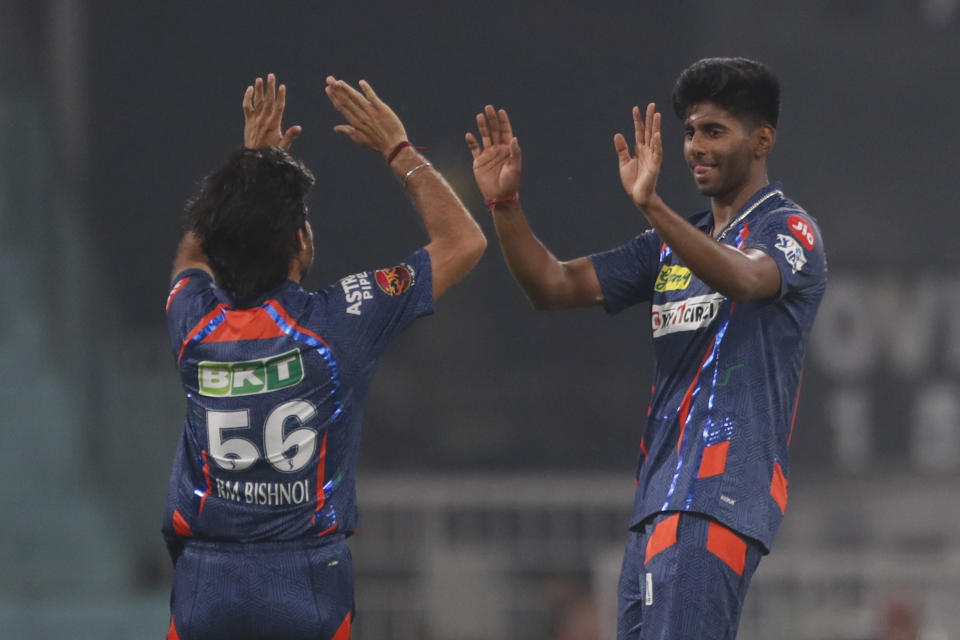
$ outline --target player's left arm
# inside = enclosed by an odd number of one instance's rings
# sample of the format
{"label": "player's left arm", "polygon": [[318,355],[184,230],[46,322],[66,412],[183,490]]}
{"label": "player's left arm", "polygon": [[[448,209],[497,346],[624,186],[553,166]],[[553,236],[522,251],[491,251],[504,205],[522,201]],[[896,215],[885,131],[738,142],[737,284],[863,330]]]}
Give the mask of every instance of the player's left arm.
{"label": "player's left arm", "polygon": [[693,226],[668,206],[655,191],[662,160],[661,115],[655,111],[655,106],[652,102],[647,109],[644,123],[638,106],[633,108],[635,131],[635,154],[631,156],[626,140],[621,133],[615,135],[614,142],[619,161],[621,181],[628,194],[662,239],[697,277],[716,291],[735,301],[741,301],[766,298],[776,295],[780,290],[780,272],[773,257],[758,249],[740,250],[720,242]]}

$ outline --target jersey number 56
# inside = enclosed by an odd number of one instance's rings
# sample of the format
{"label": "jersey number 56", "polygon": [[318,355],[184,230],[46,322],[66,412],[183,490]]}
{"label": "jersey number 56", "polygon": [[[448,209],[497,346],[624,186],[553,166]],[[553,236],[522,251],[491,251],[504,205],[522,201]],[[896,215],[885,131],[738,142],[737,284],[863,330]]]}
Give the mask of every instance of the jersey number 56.
{"label": "jersey number 56", "polygon": [[[291,400],[277,406],[271,411],[264,424],[263,435],[263,456],[253,441],[242,437],[224,437],[225,430],[250,428],[249,410],[223,411],[207,410],[207,428],[209,455],[218,466],[226,470],[239,471],[249,468],[262,456],[277,470],[288,473],[300,470],[309,463],[317,447],[317,430],[302,426],[316,415],[316,409],[309,402],[302,400]],[[284,434],[286,422],[290,419],[296,420],[300,427]]]}

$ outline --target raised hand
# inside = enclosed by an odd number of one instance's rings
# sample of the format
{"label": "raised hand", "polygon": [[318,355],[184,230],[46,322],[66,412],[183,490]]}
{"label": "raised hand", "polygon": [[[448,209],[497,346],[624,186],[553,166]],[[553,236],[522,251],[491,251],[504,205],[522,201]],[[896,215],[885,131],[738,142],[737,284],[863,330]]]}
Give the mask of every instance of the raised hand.
{"label": "raised hand", "polygon": [[267,76],[266,84],[258,76],[253,86],[248,86],[243,97],[243,111],[245,119],[244,136],[244,145],[248,148],[257,148],[267,146],[276,146],[288,151],[303,129],[299,126],[292,126],[284,133],[281,125],[286,96],[286,87],[282,84],[276,89],[276,77],[272,73]]}
{"label": "raised hand", "polygon": [[639,208],[644,209],[656,195],[656,185],[662,161],[661,114],[655,111],[655,103],[649,103],[646,112],[646,122],[642,121],[639,107],[633,106],[633,117],[635,129],[635,155],[631,157],[626,140],[622,134],[618,133],[614,136],[614,144],[618,156],[621,181],[625,190]]}
{"label": "raised hand", "polygon": [[479,189],[487,201],[508,199],[514,197],[518,191],[522,165],[520,147],[517,139],[513,135],[508,115],[504,109],[497,110],[491,105],[487,105],[482,113],[477,114],[476,119],[482,143],[479,143],[472,133],[467,133],[465,138],[474,159],[473,164],[474,175]]}
{"label": "raised hand", "polygon": [[388,105],[381,100],[374,91],[371,85],[364,80],[358,81],[363,94],[344,81],[328,75],[326,82],[325,92],[335,108],[347,119],[348,123],[334,126],[335,131],[345,134],[353,141],[366,147],[380,152],[386,157],[402,142],[406,140],[407,136],[403,123]]}

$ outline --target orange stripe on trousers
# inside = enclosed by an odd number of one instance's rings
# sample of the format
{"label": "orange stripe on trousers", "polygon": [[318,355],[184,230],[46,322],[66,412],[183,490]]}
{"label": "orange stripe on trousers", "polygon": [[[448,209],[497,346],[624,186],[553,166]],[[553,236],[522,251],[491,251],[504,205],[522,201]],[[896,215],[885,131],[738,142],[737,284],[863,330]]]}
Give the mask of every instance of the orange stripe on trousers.
{"label": "orange stripe on trousers", "polygon": [[745,567],[747,546],[745,542],[728,528],[714,522],[710,522],[708,532],[706,548],[726,563],[733,571],[742,576]]}
{"label": "orange stripe on trousers", "polygon": [[645,563],[658,554],[676,543],[677,539],[677,530],[680,514],[677,513],[663,520],[656,525],[647,543],[645,553]]}

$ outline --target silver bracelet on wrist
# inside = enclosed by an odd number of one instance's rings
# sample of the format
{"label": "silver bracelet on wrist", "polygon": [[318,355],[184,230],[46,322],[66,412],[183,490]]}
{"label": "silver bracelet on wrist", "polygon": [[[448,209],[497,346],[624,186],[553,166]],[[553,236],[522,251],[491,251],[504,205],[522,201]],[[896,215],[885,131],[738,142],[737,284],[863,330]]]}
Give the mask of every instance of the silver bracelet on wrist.
{"label": "silver bracelet on wrist", "polygon": [[414,174],[423,168],[433,166],[430,162],[426,161],[416,166],[407,172],[406,173],[402,181],[403,187],[406,188],[408,179]]}

